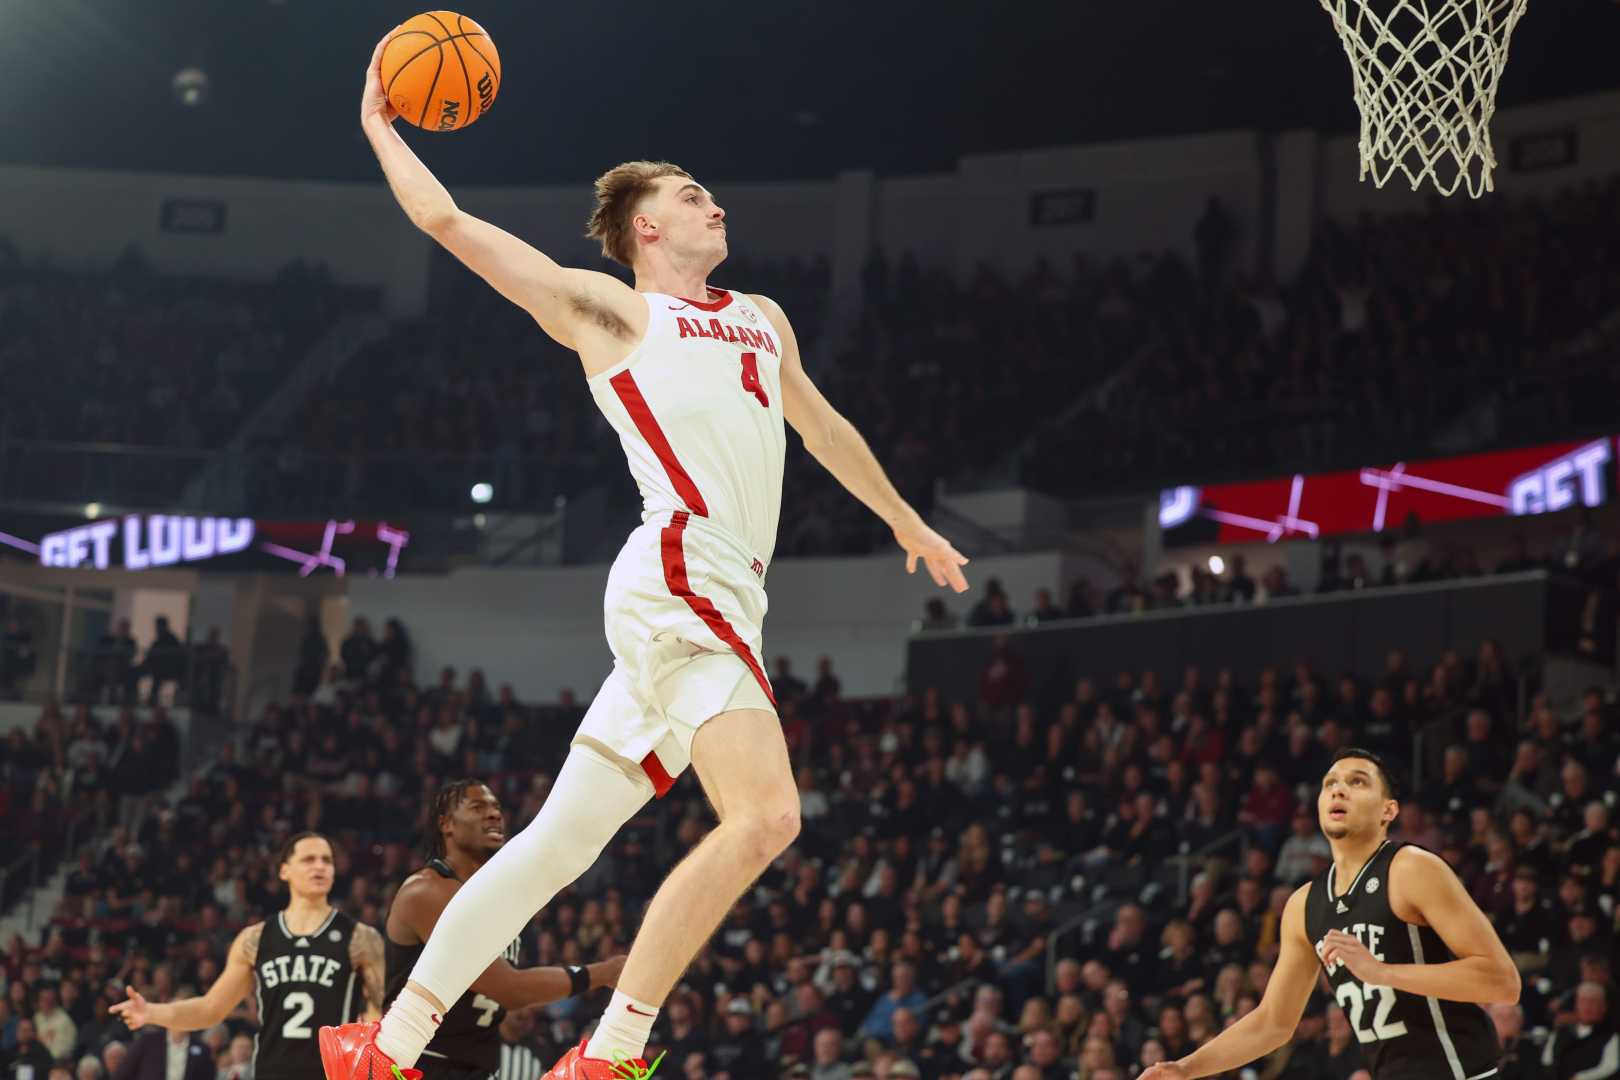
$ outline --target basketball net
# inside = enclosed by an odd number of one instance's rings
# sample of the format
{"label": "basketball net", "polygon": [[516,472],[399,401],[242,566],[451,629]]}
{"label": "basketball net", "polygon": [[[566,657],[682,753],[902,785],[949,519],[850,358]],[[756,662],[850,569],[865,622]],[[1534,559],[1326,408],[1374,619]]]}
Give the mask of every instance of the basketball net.
{"label": "basketball net", "polygon": [[1492,190],[1495,163],[1489,131],[1499,80],[1507,62],[1509,39],[1529,0],[1319,0],[1332,19],[1353,71],[1354,96],[1361,118],[1359,145],[1362,181],[1370,175],[1378,188],[1399,170],[1416,190],[1426,178],[1445,196],[1465,183],[1474,198]]}

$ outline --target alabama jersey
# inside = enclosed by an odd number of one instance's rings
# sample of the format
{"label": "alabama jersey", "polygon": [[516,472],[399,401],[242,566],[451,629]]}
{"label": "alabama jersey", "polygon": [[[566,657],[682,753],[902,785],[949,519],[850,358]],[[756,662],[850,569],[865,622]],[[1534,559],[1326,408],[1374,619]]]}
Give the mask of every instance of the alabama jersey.
{"label": "alabama jersey", "polygon": [[[1497,1073],[1500,1047],[1488,1014],[1478,1005],[1411,994],[1389,987],[1361,983],[1342,963],[1323,967],[1338,1003],[1342,1006],[1375,1080],[1481,1080]],[[1387,840],[1341,893],[1332,866],[1311,883],[1307,896],[1305,918],[1307,935],[1320,958],[1324,950],[1323,938],[1334,928],[1356,936],[1377,959],[1394,964],[1440,964],[1456,958],[1432,928],[1404,922],[1395,916],[1388,898],[1392,860],[1403,844]]]}
{"label": "alabama jersey", "polygon": [[683,512],[731,535],[759,561],[761,574],[774,549],[780,511],[786,444],[780,388],[781,335],[764,313],[744,295],[711,288],[715,299],[701,301],[654,293],[641,294],[650,308],[646,337],[622,362],[588,380],[595,402],[618,434],[643,501],[643,519]]}

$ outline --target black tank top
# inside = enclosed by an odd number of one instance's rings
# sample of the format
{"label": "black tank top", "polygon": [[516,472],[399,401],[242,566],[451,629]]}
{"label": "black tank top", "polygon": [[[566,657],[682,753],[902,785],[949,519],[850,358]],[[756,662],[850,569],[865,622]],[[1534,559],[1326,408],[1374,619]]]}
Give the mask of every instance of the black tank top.
{"label": "black tank top", "polygon": [[[1415,995],[1384,986],[1364,985],[1345,966],[1337,965],[1326,975],[1359,1043],[1374,1080],[1476,1080],[1496,1073],[1501,1049],[1486,1010],[1477,1005]],[[1392,964],[1442,963],[1457,959],[1433,929],[1404,922],[1395,916],[1388,900],[1391,862],[1404,843],[1387,840],[1341,893],[1333,866],[1312,882],[1306,900],[1305,922],[1308,936],[1320,959],[1325,935],[1335,928],[1355,935],[1376,958]]]}
{"label": "black tank top", "polygon": [[350,953],[355,921],[335,908],[317,930],[301,936],[289,932],[283,911],[265,922],[255,965],[260,1032],[256,1038],[254,1080],[302,1080],[321,1075],[321,1062],[316,1037],[319,1027],[345,1024],[357,1016],[359,992]]}
{"label": "black tank top", "polygon": [[[468,990],[453,1004],[424,1053],[425,1057],[443,1060],[455,1066],[493,1073],[500,1068],[501,1042],[499,1027],[507,1011],[490,997]],[[385,934],[386,978],[385,1006],[393,1001],[405,985],[425,945],[408,946],[397,944]],[[442,877],[460,881],[458,876],[445,860],[435,858],[428,862],[426,868]],[[519,963],[520,940],[514,940],[501,955],[515,966]]]}

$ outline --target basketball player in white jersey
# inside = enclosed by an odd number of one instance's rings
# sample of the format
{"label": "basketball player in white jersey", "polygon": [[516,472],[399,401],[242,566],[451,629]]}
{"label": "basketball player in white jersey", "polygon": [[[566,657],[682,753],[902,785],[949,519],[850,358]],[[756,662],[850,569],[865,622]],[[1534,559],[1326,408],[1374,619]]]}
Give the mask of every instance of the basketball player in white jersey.
{"label": "basketball player in white jersey", "polygon": [[706,189],[674,165],[633,161],[600,177],[589,234],[635,275],[634,289],[606,274],[562,267],[523,241],[464,212],[399,137],[378,74],[379,45],[367,73],[361,121],[393,192],[410,219],[579,356],[594,399],[618,434],[644,500],[643,524],[632,533],[608,576],[605,627],[615,661],[536,820],[498,853],[451,899],[406,986],[380,1024],[322,1030],[323,1059],[329,1080],[381,1080],[413,1066],[447,1010],[542,905],[589,867],[622,824],[693,765],[720,822],[670,875],[651,902],[602,1023],[547,1074],[559,1080],[614,1080],[651,1074],[641,1057],[663,999],[732,905],[799,833],[799,802],[763,661],[764,580],[777,532],[785,451],[784,422],[791,424],[820,463],[891,527],[912,572],[921,561],[937,584],[965,591],[964,558],[901,498],[857,431],[821,395],[803,370],[792,328],[781,308],[768,298],[711,287],[707,279],[727,256],[725,215]]}

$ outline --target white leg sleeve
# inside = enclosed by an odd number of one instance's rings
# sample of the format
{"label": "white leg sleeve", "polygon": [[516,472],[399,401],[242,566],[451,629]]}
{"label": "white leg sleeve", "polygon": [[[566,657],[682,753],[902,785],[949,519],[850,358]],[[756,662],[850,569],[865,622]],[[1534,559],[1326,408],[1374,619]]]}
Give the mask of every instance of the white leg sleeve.
{"label": "white leg sleeve", "polygon": [[453,1004],[518,935],[533,915],[588,869],[620,828],[646,804],[654,792],[649,781],[639,783],[595,750],[576,746],[569,754],[544,805],[532,823],[510,840],[458,891],[442,913],[410,978],[448,1004]]}

